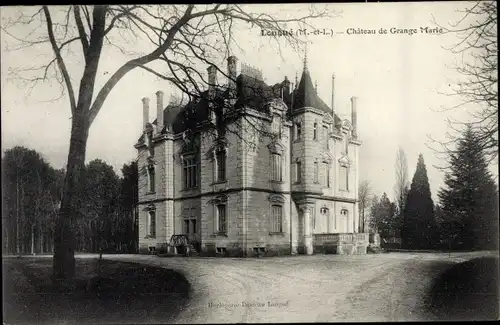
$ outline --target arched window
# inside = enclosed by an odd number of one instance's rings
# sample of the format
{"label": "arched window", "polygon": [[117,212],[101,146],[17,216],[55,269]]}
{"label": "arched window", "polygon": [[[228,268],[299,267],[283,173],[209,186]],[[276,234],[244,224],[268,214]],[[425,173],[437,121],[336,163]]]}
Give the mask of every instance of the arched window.
{"label": "arched window", "polygon": [[339,168],[339,189],[341,190],[348,191],[348,167],[346,166],[342,166],[342,164]]}
{"label": "arched window", "polygon": [[301,183],[301,163],[300,161],[296,161],[295,166],[294,177],[295,175],[295,183]]}

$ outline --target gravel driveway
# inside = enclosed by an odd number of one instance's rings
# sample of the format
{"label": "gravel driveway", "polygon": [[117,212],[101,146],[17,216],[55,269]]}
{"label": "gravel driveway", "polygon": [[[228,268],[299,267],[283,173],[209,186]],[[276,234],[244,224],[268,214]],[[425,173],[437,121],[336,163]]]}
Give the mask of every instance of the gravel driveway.
{"label": "gravel driveway", "polygon": [[250,258],[244,259],[222,258],[189,258],[177,257],[165,258],[143,255],[105,255],[105,259],[124,261],[137,262],[170,268],[184,273],[192,285],[193,292],[190,302],[174,322],[179,323],[306,322],[367,321],[412,321],[436,319],[425,309],[425,300],[432,281],[438,274],[452,264],[473,258],[478,254],[429,254],[392,253],[384,254],[356,256],[323,255],[270,258]]}

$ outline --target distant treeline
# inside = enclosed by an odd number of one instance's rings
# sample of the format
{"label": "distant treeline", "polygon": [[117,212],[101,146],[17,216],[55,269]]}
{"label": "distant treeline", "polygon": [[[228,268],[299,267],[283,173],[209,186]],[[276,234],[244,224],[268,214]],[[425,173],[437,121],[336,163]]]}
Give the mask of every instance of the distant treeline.
{"label": "distant treeline", "polygon": [[469,128],[464,131],[453,152],[450,152],[444,180],[444,186],[438,191],[439,205],[433,202],[423,156],[419,156],[415,173],[410,186],[404,191],[402,208],[398,208],[397,202],[391,202],[385,193],[379,198],[375,196],[371,205],[370,214],[370,225],[372,229],[376,230],[391,248],[455,250],[497,250],[499,237],[499,200],[497,179],[488,171],[488,164],[484,151],[480,145],[481,140],[476,132]]}
{"label": "distant treeline", "polygon": [[[55,169],[48,164],[37,151],[18,146],[6,151],[2,160],[2,210],[3,252],[9,254],[52,253],[55,221],[58,215],[64,181],[65,171]],[[136,253],[138,246],[137,198],[137,184],[138,174],[136,161],[124,165],[122,169],[123,177],[119,177],[111,166],[100,160],[96,159],[87,164],[78,191],[78,198],[75,203],[78,212],[74,223],[76,250],[82,252],[113,252]]]}

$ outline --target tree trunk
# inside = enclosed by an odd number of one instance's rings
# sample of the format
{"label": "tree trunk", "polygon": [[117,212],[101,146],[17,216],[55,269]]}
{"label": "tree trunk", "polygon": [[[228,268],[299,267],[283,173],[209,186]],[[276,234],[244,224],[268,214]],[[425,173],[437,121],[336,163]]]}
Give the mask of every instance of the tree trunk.
{"label": "tree trunk", "polygon": [[74,277],[75,273],[75,261],[74,257],[75,241],[75,231],[74,227],[75,215],[79,207],[79,192],[84,165],[85,161],[86,147],[89,129],[87,111],[88,103],[79,103],[72,117],[72,124],[70,145],[68,157],[67,169],[61,205],[55,228],[54,241],[53,274],[55,279],[65,279]]}
{"label": "tree trunk", "polygon": [[40,227],[39,232],[39,251],[43,256],[44,250],[44,233],[42,227]]}
{"label": "tree trunk", "polygon": [[32,224],[31,227],[31,255],[35,255],[35,229],[36,229],[34,224]]}

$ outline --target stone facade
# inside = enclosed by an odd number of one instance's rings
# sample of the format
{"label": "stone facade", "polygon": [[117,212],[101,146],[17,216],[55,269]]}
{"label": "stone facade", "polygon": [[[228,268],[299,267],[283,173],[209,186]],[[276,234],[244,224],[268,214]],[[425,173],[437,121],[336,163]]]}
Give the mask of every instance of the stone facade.
{"label": "stone facade", "polygon": [[[149,122],[149,99],[143,99],[144,132],[137,144],[139,173],[139,245],[142,252],[151,253],[168,244],[171,235],[186,234],[203,255],[239,256],[305,254],[330,252],[341,253],[363,252],[363,239],[343,241],[337,235],[334,249],[324,246],[323,235],[334,234],[352,234],[358,232],[358,209],[357,205],[359,141],[357,137],[355,98],[353,102],[352,121],[341,121],[332,109],[321,101],[312,86],[308,70],[305,65],[301,80],[293,89],[287,78],[280,84],[271,87],[258,80],[261,88],[270,91],[271,95],[260,99],[260,105],[248,104],[238,105],[239,99],[232,103],[239,114],[228,124],[223,136],[215,137],[202,126],[213,117],[209,101],[206,107],[206,114],[195,128],[188,128],[178,121],[185,117],[186,108],[169,105],[163,110],[163,92],[157,92],[156,121]],[[250,78],[241,74],[235,83],[233,79],[227,85],[241,97],[243,89]],[[225,152],[225,177],[219,180],[218,153]],[[228,76],[236,76],[236,59],[231,57],[228,64]],[[255,131],[255,125],[259,125],[270,134]],[[209,79],[215,80],[214,69],[209,69]],[[217,90],[210,89],[206,92],[210,99]],[[195,175],[190,178],[188,170],[191,165]],[[200,114],[204,109],[199,107],[196,111]]]}

